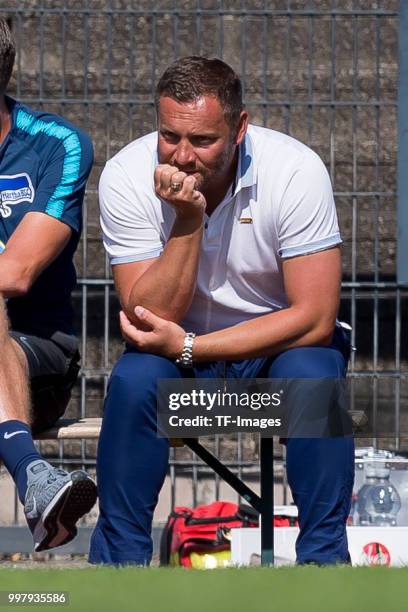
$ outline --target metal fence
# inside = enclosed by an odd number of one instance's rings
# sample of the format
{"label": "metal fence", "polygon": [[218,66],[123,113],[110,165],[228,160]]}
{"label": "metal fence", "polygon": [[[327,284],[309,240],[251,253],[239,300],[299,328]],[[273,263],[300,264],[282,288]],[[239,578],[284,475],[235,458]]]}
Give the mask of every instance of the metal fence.
{"label": "metal fence", "polygon": [[[154,129],[153,89],[157,78],[173,58],[194,53],[222,57],[242,75],[246,103],[253,122],[286,132],[315,148],[326,163],[333,181],[344,244],[343,256],[344,274],[341,316],[353,326],[353,344],[358,347],[350,362],[353,406],[388,411],[395,424],[392,436],[372,442],[396,449],[405,449],[406,440],[401,435],[401,402],[407,398],[407,354],[406,331],[408,290],[396,282],[396,177],[398,44],[399,6],[397,0],[25,0],[14,1],[0,0],[0,13],[9,17],[17,40],[18,57],[11,93],[26,102],[64,115],[86,129],[94,140],[96,161],[87,190],[83,237],[76,259],[79,277],[75,299],[77,325],[82,341],[82,368],[80,382],[69,410],[72,415],[99,416],[109,371],[121,350],[117,319],[118,308],[112,285],[109,266],[102,248],[98,223],[97,181],[105,161],[132,139]],[[172,450],[169,472],[167,507],[179,501],[180,482],[194,504],[224,493],[220,481],[186,450]],[[241,435],[236,438],[210,441],[217,454],[242,477],[257,480],[257,439]],[[82,442],[57,449],[59,461],[93,465],[96,445]],[[284,483],[284,472],[278,463],[277,481]],[[44,445],[43,450],[55,455],[55,447]]]}

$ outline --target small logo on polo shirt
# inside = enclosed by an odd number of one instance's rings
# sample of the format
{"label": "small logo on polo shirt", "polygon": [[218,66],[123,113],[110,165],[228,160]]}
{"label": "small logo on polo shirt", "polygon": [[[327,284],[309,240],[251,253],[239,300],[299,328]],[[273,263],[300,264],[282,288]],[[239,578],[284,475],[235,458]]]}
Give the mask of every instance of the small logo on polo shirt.
{"label": "small logo on polo shirt", "polygon": [[3,218],[8,218],[11,214],[11,210],[10,206],[24,202],[32,203],[34,199],[34,190],[30,176],[26,173],[19,173],[21,174],[9,175],[0,175],[0,213]]}
{"label": "small logo on polo shirt", "polygon": [[252,218],[248,217],[242,217],[239,219],[239,223],[244,224],[252,224],[253,222]]}

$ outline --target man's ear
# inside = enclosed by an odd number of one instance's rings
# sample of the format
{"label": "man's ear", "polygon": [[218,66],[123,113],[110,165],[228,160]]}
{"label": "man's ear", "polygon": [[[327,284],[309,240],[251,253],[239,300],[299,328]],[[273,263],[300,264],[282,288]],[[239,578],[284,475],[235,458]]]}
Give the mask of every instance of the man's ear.
{"label": "man's ear", "polygon": [[247,113],[246,111],[242,111],[240,115],[239,121],[236,130],[235,144],[240,145],[244,138],[247,131],[249,118]]}

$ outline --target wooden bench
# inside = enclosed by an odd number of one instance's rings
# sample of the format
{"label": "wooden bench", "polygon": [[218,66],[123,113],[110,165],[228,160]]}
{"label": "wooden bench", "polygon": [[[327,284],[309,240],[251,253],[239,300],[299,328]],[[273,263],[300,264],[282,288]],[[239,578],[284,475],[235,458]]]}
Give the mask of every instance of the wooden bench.
{"label": "wooden bench", "polygon": [[81,419],[61,419],[51,428],[39,434],[36,434],[35,438],[39,440],[61,440],[84,439],[97,439],[99,436],[101,428],[102,418],[83,418]]}
{"label": "wooden bench", "polygon": [[[274,501],[273,480],[274,476],[273,455],[273,438],[260,437],[260,496],[253,491],[228,468],[219,461],[216,457],[200,444],[199,439],[170,439],[170,445],[174,447],[186,445],[210,467],[259,513],[261,521],[261,565],[272,565],[274,560],[274,539],[273,535]],[[100,433],[102,418],[81,418],[79,419],[60,419],[56,425],[36,436],[37,440],[70,440],[81,439],[89,440],[98,438]],[[354,433],[361,433],[367,423],[367,419],[363,411],[353,411],[351,415]]]}
{"label": "wooden bench", "polygon": [[[102,418],[98,417],[91,418],[67,419],[61,419],[51,428],[35,435],[35,439],[40,440],[69,440],[84,439],[93,440],[98,439],[101,430]],[[184,445],[184,440],[177,438],[170,439],[170,445],[173,447],[179,447]]]}

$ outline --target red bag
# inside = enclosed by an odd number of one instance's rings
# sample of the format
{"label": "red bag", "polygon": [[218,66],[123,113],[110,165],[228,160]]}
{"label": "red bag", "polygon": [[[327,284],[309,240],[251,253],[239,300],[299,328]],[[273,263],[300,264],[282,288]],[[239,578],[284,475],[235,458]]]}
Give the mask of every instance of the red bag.
{"label": "red bag", "polygon": [[175,508],[169,517],[161,537],[160,550],[160,565],[180,565],[191,568],[190,552],[203,553],[230,550],[230,543],[226,533],[233,527],[258,527],[258,513],[249,506],[243,505],[239,506],[230,502],[222,502],[218,501],[211,504],[199,506],[194,509],[180,506]]}
{"label": "red bag", "polygon": [[[218,501],[207,505],[202,505],[193,509],[186,507],[176,507],[169,517],[161,537],[160,548],[160,565],[179,565],[192,568],[190,553],[212,553],[230,550],[229,532],[231,528],[258,527],[259,523],[259,513],[248,505],[238,505],[234,503]],[[294,523],[292,517],[279,516],[274,518],[274,527],[289,526]]]}

